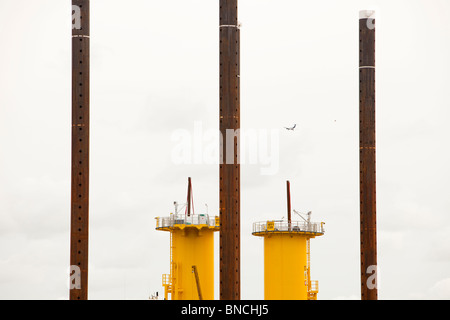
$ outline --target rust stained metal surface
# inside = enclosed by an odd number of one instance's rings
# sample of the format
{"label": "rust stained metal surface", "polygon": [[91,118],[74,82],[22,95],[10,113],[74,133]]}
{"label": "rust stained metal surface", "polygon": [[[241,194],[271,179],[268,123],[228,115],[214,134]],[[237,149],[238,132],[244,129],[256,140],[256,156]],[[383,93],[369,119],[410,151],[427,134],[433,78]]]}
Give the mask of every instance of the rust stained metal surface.
{"label": "rust stained metal surface", "polygon": [[89,52],[90,48],[89,35],[89,0],[73,0],[71,5],[76,6],[80,9],[80,28],[72,29],[72,144],[71,187],[71,230],[70,253],[70,265],[80,268],[80,288],[70,288],[70,300],[88,300],[88,241],[89,219]]}
{"label": "rust stained metal surface", "polygon": [[287,216],[289,229],[290,229],[291,221],[291,202],[290,187],[290,183],[288,180],[286,184],[287,186]]}
{"label": "rust stained metal surface", "polygon": [[191,179],[189,176],[188,180],[188,184],[187,199],[187,216],[190,216],[191,212],[192,194],[191,195],[192,189]]}
{"label": "rust stained metal surface", "polygon": [[237,0],[220,0],[220,114],[219,125],[222,138],[220,148],[221,152],[220,177],[220,291],[220,300],[240,300],[240,176],[239,153],[239,135],[240,121],[240,54],[239,50],[240,32],[238,27]]}
{"label": "rust stained metal surface", "polygon": [[375,280],[377,264],[377,238],[376,215],[376,143],[375,120],[375,19],[359,19],[360,55],[360,66],[359,70],[360,86],[360,121],[359,125],[360,129],[360,221],[361,275],[361,300],[376,300],[378,296],[378,291]]}

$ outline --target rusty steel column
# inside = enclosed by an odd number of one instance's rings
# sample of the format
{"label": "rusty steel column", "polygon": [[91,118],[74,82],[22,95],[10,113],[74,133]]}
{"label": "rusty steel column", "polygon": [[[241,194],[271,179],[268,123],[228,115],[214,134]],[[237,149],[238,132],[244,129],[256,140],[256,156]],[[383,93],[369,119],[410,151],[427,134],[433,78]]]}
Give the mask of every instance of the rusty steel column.
{"label": "rusty steel column", "polygon": [[290,231],[291,225],[291,202],[290,187],[290,183],[288,180],[286,184],[287,186],[287,213],[288,225]]}
{"label": "rusty steel column", "polygon": [[222,139],[220,145],[221,158],[220,169],[220,258],[220,300],[240,300],[240,176],[239,153],[240,105],[240,65],[239,45],[240,33],[237,16],[237,0],[220,0],[220,121],[219,125]]}
{"label": "rusty steel column", "polygon": [[375,106],[375,15],[373,11],[361,11],[359,22],[359,36],[360,58],[359,62],[360,94],[360,121],[359,125],[360,129],[360,232],[361,264],[361,300],[377,300],[378,295],[377,282],[377,243],[376,220],[376,161]]}
{"label": "rusty steel column", "polygon": [[89,47],[89,0],[72,0],[72,107],[72,155],[71,178],[71,229],[70,262],[71,267],[70,300],[88,300],[88,239],[89,217]]}
{"label": "rusty steel column", "polygon": [[187,216],[190,216],[191,212],[191,206],[192,198],[191,191],[192,193],[191,177],[188,177],[188,184],[187,201]]}

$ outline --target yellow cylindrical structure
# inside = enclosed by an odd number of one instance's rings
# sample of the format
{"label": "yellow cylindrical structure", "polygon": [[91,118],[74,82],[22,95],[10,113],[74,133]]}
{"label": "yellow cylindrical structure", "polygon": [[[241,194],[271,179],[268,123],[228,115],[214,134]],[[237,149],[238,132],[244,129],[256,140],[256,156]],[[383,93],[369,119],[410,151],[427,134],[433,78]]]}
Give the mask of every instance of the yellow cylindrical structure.
{"label": "yellow cylindrical structure", "polygon": [[266,300],[307,300],[308,295],[307,260],[307,238],[301,234],[278,233],[270,234],[264,237],[264,296]]}
{"label": "yellow cylindrical structure", "polygon": [[174,229],[172,232],[172,278],[174,289],[172,295],[172,300],[198,300],[200,297],[194,272],[192,267],[196,266],[198,271],[199,279],[199,285],[202,299],[209,300],[214,300],[214,231],[207,228],[198,228],[195,226],[187,226],[182,229]]}
{"label": "yellow cylindrical structure", "polygon": [[165,288],[165,298],[169,299],[169,292],[171,300],[214,300],[214,232],[219,230],[219,225],[218,216],[211,220],[205,215],[181,216],[173,215],[168,218],[157,218],[157,230],[168,231],[171,233],[170,255],[170,275],[163,275],[163,285]]}
{"label": "yellow cylindrical structure", "polygon": [[264,239],[264,298],[267,300],[313,300],[317,299],[318,289],[318,281],[310,281],[310,239],[324,234],[323,223],[298,222],[268,221],[264,222],[255,223],[253,227],[253,235],[263,237]]}

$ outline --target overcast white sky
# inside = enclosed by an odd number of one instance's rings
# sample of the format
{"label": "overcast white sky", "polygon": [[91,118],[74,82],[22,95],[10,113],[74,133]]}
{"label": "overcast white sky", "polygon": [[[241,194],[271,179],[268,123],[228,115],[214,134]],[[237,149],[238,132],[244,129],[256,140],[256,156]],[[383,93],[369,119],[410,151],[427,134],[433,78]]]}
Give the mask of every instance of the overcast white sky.
{"label": "overcast white sky", "polygon": [[[263,299],[263,239],[251,236],[253,222],[284,217],[286,210],[285,181],[290,179],[293,209],[313,212],[313,220],[326,222],[326,235],[312,241],[312,278],[319,280],[319,299],[360,299],[359,253],[358,10],[375,8],[377,17],[377,174],[379,299],[450,299],[450,223],[449,170],[450,68],[450,2],[443,0],[339,0],[302,1],[294,0],[240,0],[241,42],[241,128],[267,131],[298,123],[295,132],[279,131],[279,170],[274,175],[262,175],[258,163],[241,166],[241,299]],[[192,176],[196,213],[203,211],[207,202],[210,214],[218,214],[218,165],[176,165],[171,156],[174,148],[173,133],[182,128],[193,133],[196,122],[206,129],[218,129],[219,79],[218,0],[123,1],[91,0],[91,158],[89,298],[94,299],[145,299],[156,290],[162,293],[161,274],[169,272],[169,234],[155,231],[155,217],[169,215],[174,200],[184,201],[188,176]],[[69,263],[71,100],[71,0],[0,0],[0,291],[0,299],[68,299],[67,276]]]}

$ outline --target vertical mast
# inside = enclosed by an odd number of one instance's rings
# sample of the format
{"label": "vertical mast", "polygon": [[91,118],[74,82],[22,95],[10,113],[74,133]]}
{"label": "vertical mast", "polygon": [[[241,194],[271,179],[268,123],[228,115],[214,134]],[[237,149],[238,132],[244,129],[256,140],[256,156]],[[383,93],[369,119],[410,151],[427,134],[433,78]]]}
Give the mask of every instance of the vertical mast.
{"label": "vertical mast", "polygon": [[89,0],[72,0],[72,116],[72,154],[71,177],[71,236],[70,253],[71,277],[70,300],[88,300],[88,265],[89,191],[89,48],[89,32],[90,28],[89,21]]}
{"label": "vertical mast", "polygon": [[192,188],[191,183],[191,179],[189,176],[188,181],[188,185],[187,202],[187,216],[190,216],[191,212],[191,202],[192,196],[191,192]]}
{"label": "vertical mast", "polygon": [[375,15],[373,11],[361,11],[359,22],[359,37],[360,55],[359,67],[360,89],[360,192],[360,205],[361,269],[361,300],[377,300],[378,295],[376,278],[377,266],[376,213],[376,165],[375,122]]}
{"label": "vertical mast", "polygon": [[240,105],[240,69],[239,46],[240,34],[237,15],[237,0],[220,0],[220,6],[220,122],[219,126],[222,138],[220,148],[221,152],[220,175],[220,219],[221,223],[220,230],[220,300],[240,300],[240,176],[239,153]]}
{"label": "vertical mast", "polygon": [[287,212],[288,226],[290,231],[291,223],[291,204],[290,187],[290,183],[291,182],[287,181]]}

